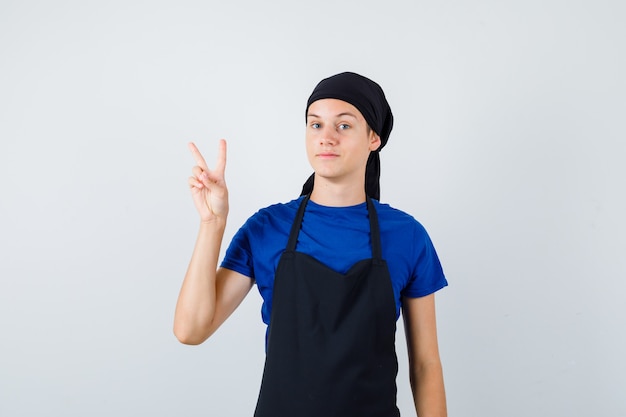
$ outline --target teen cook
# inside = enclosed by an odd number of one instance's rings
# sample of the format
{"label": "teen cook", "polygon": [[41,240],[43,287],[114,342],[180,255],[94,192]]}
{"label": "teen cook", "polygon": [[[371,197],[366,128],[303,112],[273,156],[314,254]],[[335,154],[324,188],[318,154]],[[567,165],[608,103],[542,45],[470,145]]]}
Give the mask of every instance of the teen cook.
{"label": "teen cook", "polygon": [[378,84],[363,76],[347,72],[324,79],[315,88],[308,100],[306,110],[306,151],[314,173],[307,181],[299,198],[262,209],[249,218],[233,238],[219,267],[218,259],[228,213],[228,193],[224,177],[226,161],[226,142],[220,141],[218,161],[211,170],[194,144],[189,145],[196,162],[188,183],[201,221],[197,240],[176,306],[174,333],[183,344],[198,344],[210,337],[237,307],[255,283],[263,299],[262,318],[267,326],[266,362],[254,417],[399,417],[396,401],[397,360],[395,350],[396,322],[402,309],[409,355],[410,379],[418,417],[446,417],[446,404],[436,328],[434,293],[447,285],[438,257],[425,229],[410,215],[379,202],[379,152],[387,143],[393,124],[393,116],[382,89]]}

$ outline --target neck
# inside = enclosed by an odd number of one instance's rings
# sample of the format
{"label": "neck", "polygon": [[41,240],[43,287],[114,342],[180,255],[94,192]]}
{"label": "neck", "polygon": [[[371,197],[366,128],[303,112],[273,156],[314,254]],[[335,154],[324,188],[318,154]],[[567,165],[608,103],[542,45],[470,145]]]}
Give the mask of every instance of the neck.
{"label": "neck", "polygon": [[356,205],[366,201],[366,195],[363,183],[343,184],[337,184],[320,177],[316,176],[312,193],[311,194],[311,200],[320,205],[334,207],[343,207]]}

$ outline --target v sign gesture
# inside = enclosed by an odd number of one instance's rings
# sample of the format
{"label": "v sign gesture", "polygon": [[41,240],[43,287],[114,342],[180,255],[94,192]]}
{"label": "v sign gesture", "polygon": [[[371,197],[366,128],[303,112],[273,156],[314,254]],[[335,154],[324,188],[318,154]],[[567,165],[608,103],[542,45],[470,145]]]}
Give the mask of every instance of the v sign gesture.
{"label": "v sign gesture", "polygon": [[194,203],[203,223],[215,221],[217,219],[221,220],[225,222],[227,217],[229,208],[228,199],[228,192],[225,180],[226,150],[226,141],[222,139],[219,144],[219,154],[214,170],[209,169],[202,155],[194,143],[188,145],[197,165],[192,168],[192,175],[189,179],[189,183],[191,190]]}

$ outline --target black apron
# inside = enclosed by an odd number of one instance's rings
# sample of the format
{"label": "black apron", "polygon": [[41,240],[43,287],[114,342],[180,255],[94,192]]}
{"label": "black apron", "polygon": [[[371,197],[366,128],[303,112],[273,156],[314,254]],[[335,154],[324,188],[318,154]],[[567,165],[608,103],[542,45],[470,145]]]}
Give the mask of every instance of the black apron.
{"label": "black apron", "polygon": [[382,255],[377,215],[372,201],[367,198],[372,250],[372,259],[359,260],[345,275],[336,272],[309,255],[294,251],[309,195],[301,203],[292,227],[287,247],[282,255],[275,275],[272,310],[269,328],[266,361],[255,417],[396,417],[400,415],[396,403],[396,377],[398,368],[395,350],[396,306],[389,273]]}

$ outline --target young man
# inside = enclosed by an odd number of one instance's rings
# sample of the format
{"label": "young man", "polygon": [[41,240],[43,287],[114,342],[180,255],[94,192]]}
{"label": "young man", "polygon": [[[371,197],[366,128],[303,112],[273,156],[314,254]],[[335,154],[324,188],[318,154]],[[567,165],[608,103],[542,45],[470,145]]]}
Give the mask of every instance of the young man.
{"label": "young man", "polygon": [[386,144],[393,125],[393,116],[381,88],[371,80],[354,73],[342,73],[323,80],[317,85],[307,103],[306,151],[314,173],[305,184],[300,199],[262,209],[252,216],[234,237],[219,269],[218,258],[228,211],[228,193],[224,178],[226,159],[226,142],[221,140],[218,162],[212,171],[194,144],[189,145],[197,163],[189,180],[194,202],[201,219],[198,237],[176,308],[174,331],[181,343],[199,344],[211,336],[241,302],[255,282],[264,300],[262,311],[263,320],[268,326],[265,368],[255,417],[299,417],[303,416],[382,417],[399,416],[396,400],[397,361],[395,351],[396,321],[402,308],[408,344],[411,384],[418,416],[446,417],[445,393],[437,340],[434,293],[447,284],[434,248],[424,228],[409,215],[379,202],[379,151]]}

